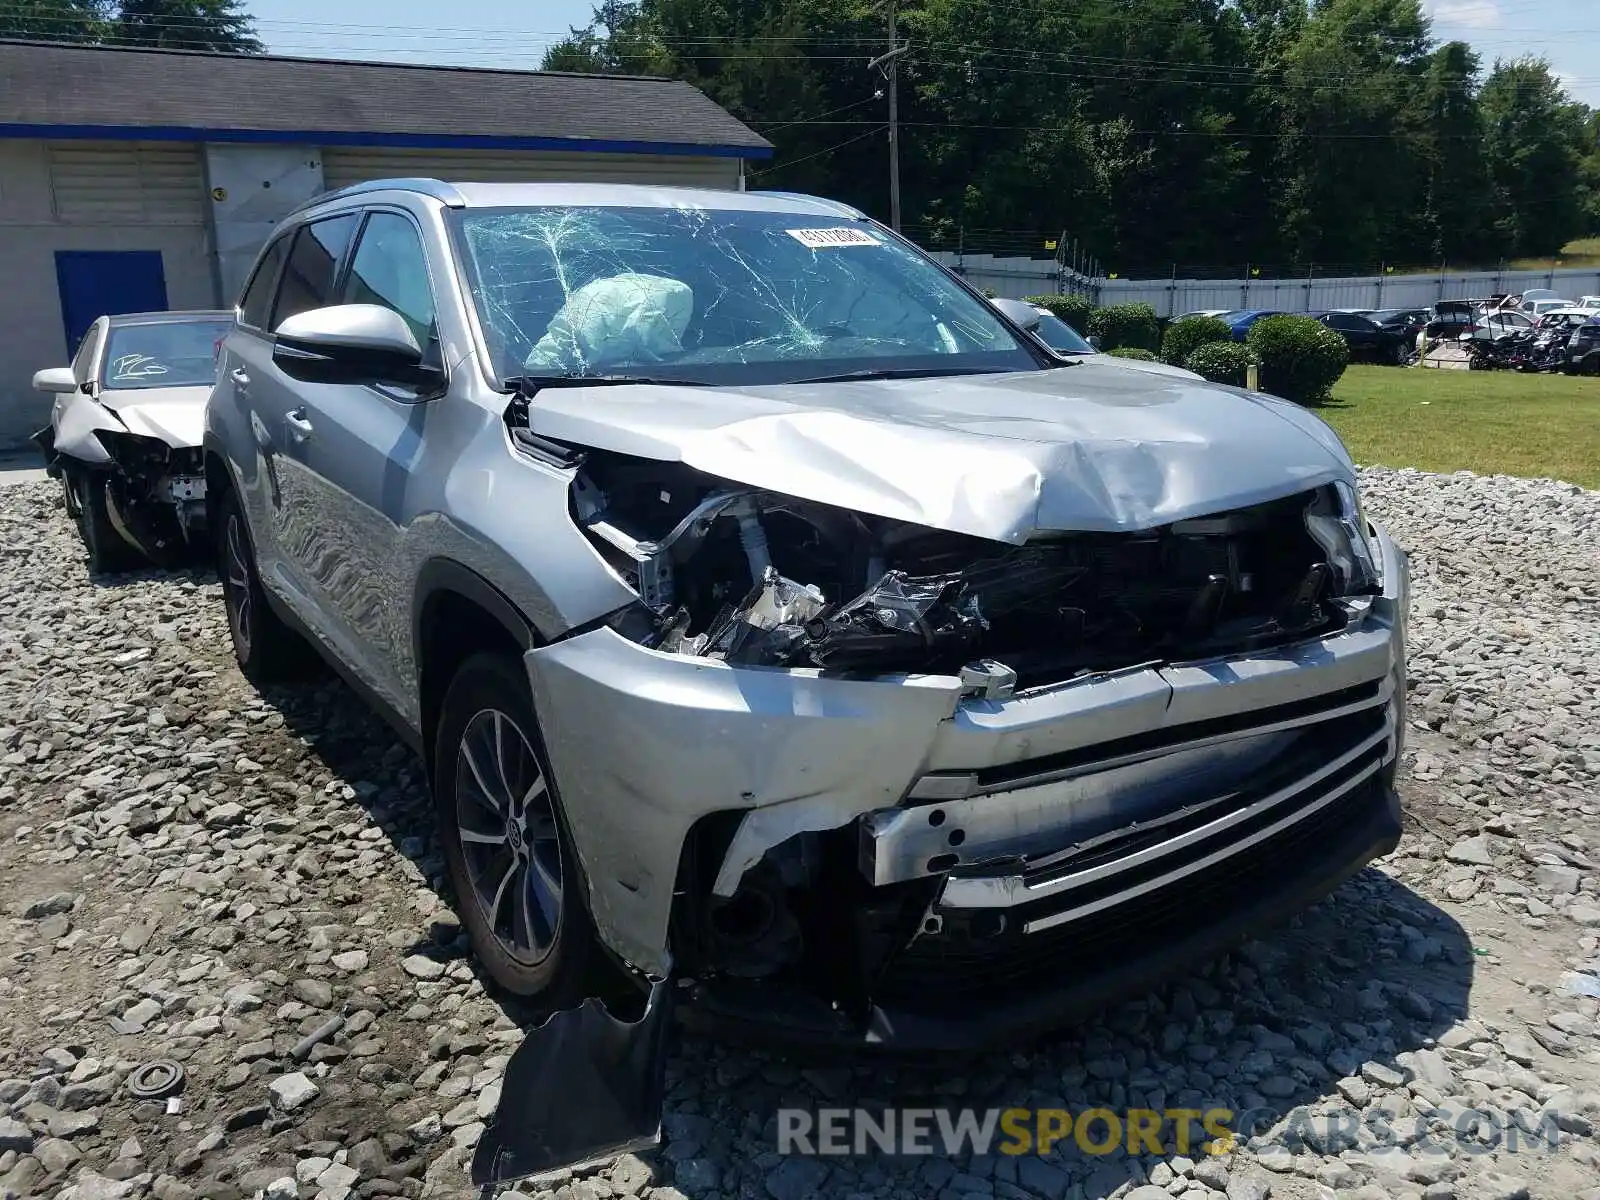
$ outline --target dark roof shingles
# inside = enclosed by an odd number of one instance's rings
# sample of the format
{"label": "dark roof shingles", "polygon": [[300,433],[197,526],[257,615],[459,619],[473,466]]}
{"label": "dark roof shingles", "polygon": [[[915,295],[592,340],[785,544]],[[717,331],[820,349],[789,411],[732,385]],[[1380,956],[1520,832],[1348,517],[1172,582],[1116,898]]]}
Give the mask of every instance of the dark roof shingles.
{"label": "dark roof shingles", "polygon": [[402,134],[416,136],[587,139],[763,149],[770,144],[690,84],[666,79],[534,72],[72,46],[0,41],[0,124],[76,126],[134,126],[294,132]]}

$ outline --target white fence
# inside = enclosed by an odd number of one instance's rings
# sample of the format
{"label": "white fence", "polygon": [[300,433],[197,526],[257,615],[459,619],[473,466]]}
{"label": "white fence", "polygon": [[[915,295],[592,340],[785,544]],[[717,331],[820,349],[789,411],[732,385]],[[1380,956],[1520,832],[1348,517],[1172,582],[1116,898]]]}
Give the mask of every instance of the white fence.
{"label": "white fence", "polygon": [[1600,269],[1561,269],[1537,271],[1488,271],[1419,275],[1376,275],[1360,277],[1285,279],[1088,279],[1063,272],[1059,264],[1046,259],[934,252],[933,258],[961,273],[974,286],[1011,298],[1071,291],[1086,292],[1100,304],[1143,302],[1153,305],[1160,316],[1169,317],[1197,309],[1267,309],[1291,312],[1349,308],[1425,307],[1442,300],[1548,288],[1569,299],[1600,294]]}

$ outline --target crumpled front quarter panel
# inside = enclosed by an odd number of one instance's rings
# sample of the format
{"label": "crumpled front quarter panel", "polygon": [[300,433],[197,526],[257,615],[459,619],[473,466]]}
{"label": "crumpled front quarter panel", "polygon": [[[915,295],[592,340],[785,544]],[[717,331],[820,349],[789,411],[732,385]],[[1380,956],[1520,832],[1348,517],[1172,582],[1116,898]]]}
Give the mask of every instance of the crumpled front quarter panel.
{"label": "crumpled front quarter panel", "polygon": [[832,825],[899,799],[957,704],[961,684],[953,678],[929,676],[877,681],[830,680],[814,673],[732,668],[721,662],[649,651],[604,628],[530,651],[525,657],[536,709],[563,807],[587,875],[593,917],[603,938],[637,968],[659,973],[667,970],[667,928],[682,843],[696,819],[713,812],[821,801]]}

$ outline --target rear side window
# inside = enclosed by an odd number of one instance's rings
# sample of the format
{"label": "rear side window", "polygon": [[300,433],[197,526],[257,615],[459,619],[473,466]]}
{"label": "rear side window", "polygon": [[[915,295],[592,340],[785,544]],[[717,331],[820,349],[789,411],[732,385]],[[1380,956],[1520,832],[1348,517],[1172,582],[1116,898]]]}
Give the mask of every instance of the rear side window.
{"label": "rear side window", "polygon": [[241,323],[252,327],[262,328],[266,326],[275,287],[288,245],[289,234],[277,239],[270,245],[261,259],[239,303]]}
{"label": "rear side window", "polygon": [[355,213],[306,224],[296,233],[286,261],[270,328],[276,330],[287,317],[332,303],[338,267],[357,223]]}

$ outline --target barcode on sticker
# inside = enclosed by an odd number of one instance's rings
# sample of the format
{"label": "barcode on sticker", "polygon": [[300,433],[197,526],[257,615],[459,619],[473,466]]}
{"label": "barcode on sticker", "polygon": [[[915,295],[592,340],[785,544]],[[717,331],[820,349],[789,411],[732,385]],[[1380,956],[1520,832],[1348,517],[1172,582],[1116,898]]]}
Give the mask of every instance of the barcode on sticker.
{"label": "barcode on sticker", "polygon": [[793,229],[785,231],[807,247],[815,249],[849,246],[878,246],[882,244],[878,239],[867,233],[858,229],[846,227],[815,229]]}

